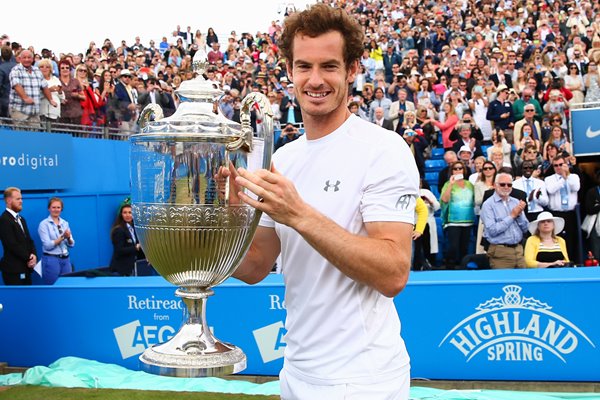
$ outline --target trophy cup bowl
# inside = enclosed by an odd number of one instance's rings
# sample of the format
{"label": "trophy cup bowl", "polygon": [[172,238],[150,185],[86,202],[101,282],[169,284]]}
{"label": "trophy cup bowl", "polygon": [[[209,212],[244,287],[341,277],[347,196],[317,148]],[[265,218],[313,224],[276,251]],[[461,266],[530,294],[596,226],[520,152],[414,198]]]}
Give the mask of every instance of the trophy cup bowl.
{"label": "trophy cup bowl", "polygon": [[[161,108],[150,103],[140,114],[140,133],[131,136],[131,158],[132,206],[138,237],[149,262],[163,278],[178,287],[175,293],[185,303],[183,323],[178,332],[168,341],[148,348],[140,357],[141,370],[160,375],[186,377],[220,376],[239,372],[246,368],[246,356],[240,348],[215,338],[209,328],[206,318],[206,301],[213,293],[212,289],[231,276],[247,252],[260,218],[260,212],[247,204],[233,204],[229,198],[229,180],[218,178],[220,169],[230,166],[249,168],[269,168],[272,150],[273,132],[272,112],[266,96],[254,92],[244,98],[240,112],[241,125],[225,118],[214,105],[223,92],[202,77],[206,63],[203,54],[197,54],[193,66],[199,77],[183,83],[177,93],[182,102],[172,117],[162,118]],[[257,103],[262,119],[261,131],[255,136],[250,125],[250,111]]]}

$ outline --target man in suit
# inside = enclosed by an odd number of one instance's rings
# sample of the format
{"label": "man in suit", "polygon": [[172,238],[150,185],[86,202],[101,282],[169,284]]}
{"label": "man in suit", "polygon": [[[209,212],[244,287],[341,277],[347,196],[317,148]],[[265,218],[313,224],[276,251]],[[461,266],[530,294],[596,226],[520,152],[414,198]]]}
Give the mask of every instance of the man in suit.
{"label": "man in suit", "polygon": [[376,107],[375,110],[374,119],[373,123],[386,129],[393,131],[393,125],[392,121],[384,118],[384,109],[381,107]]}
{"label": "man in suit", "polygon": [[25,220],[18,214],[22,209],[22,198],[21,191],[15,187],[8,187],[4,192],[4,198],[6,205],[6,209],[0,217],[0,239],[3,249],[3,256],[0,260],[0,268],[5,285],[31,285],[31,272],[38,261],[34,243],[31,237]]}
{"label": "man in suit", "polygon": [[393,121],[393,128],[396,132],[400,132],[404,119],[404,113],[407,111],[415,111],[415,106],[413,102],[407,100],[407,90],[403,88],[398,91],[398,100],[391,103],[388,116],[389,120]]}
{"label": "man in suit", "polygon": [[282,125],[290,123],[293,124],[297,124],[302,122],[302,118],[300,105],[295,95],[294,91],[294,87],[293,83],[287,84],[287,89],[288,95],[284,96],[281,101],[280,107],[281,113],[281,117],[280,122]]}
{"label": "man in suit", "polygon": [[138,103],[142,111],[147,105],[151,103],[159,105],[163,110],[169,106],[169,101],[165,98],[163,94],[156,78],[148,78],[147,87],[147,91],[141,94],[138,99]]}
{"label": "man in suit", "polygon": [[498,69],[496,73],[489,76],[489,80],[494,81],[496,88],[503,84],[507,86],[509,89],[513,87],[511,75],[506,72],[506,63],[502,61],[498,63]]}
{"label": "man in suit", "polygon": [[481,148],[481,142],[472,137],[472,128],[471,124],[463,123],[458,126],[459,137],[454,144],[452,150],[459,154],[462,148],[466,146],[470,149],[471,153],[470,157],[474,159],[480,156],[483,156],[483,152]]}
{"label": "man in suit", "polygon": [[131,84],[130,86],[132,75],[128,69],[123,69],[120,74],[119,82],[115,86],[115,95],[118,99],[120,115],[120,122],[122,130],[131,132],[135,130],[135,117],[137,106],[134,99]]}

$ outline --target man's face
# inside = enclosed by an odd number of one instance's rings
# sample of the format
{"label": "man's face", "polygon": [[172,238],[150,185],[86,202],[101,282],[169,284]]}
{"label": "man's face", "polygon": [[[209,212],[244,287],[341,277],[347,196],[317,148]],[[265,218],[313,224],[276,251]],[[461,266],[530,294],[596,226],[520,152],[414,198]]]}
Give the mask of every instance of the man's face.
{"label": "man's face", "polygon": [[22,196],[21,192],[17,191],[13,191],[11,196],[7,197],[6,199],[6,203],[7,207],[16,213],[19,213],[22,209],[22,202],[23,204]]}
{"label": "man's face", "polygon": [[456,155],[457,154],[452,153],[448,153],[444,155],[444,159],[447,164],[449,165],[459,160]]}
{"label": "man's face", "polygon": [[525,178],[529,178],[531,177],[534,170],[534,168],[533,163],[529,162],[524,162],[522,165],[522,173]]}
{"label": "man's face", "polygon": [[33,64],[33,59],[34,61],[33,54],[28,50],[26,50],[20,53],[20,61],[23,66],[23,67],[28,68]]}
{"label": "man's face", "polygon": [[510,175],[502,174],[497,177],[497,180],[495,184],[495,188],[496,192],[501,198],[506,199],[508,198],[511,192],[512,188],[512,179]]}
{"label": "man's face", "polygon": [[375,111],[375,116],[377,120],[381,120],[384,116],[384,110],[382,108],[378,107]]}
{"label": "man's face", "polygon": [[532,148],[525,149],[522,157],[523,160],[534,161],[537,157],[537,152],[536,150]]}
{"label": "man's face", "polygon": [[535,117],[535,108],[531,106],[528,106],[524,108],[524,114],[526,118],[530,119]]}
{"label": "man's face", "polygon": [[288,73],[295,84],[296,94],[304,116],[322,117],[328,115],[340,117],[349,112],[346,106],[346,101],[349,83],[353,81],[358,69],[358,63],[354,62],[348,70],[346,67],[343,53],[344,39],[338,31],[331,31],[315,38],[301,35],[295,35],[293,46],[293,65],[287,65]]}

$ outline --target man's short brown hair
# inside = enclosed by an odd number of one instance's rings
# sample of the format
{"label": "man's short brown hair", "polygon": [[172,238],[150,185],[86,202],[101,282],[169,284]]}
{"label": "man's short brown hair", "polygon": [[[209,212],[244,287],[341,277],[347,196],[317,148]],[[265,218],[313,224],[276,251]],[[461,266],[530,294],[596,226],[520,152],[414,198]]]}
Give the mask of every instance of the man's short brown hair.
{"label": "man's short brown hair", "polygon": [[293,63],[293,45],[296,34],[304,35],[313,38],[332,31],[340,32],[344,40],[344,46],[343,51],[345,64],[347,68],[355,61],[361,58],[364,48],[363,43],[364,35],[360,26],[357,21],[346,13],[346,11],[340,8],[334,8],[328,5],[322,4],[317,4],[299,13],[294,13],[285,20],[284,30],[281,37],[280,50],[291,66]]}
{"label": "man's short brown hair", "polygon": [[15,187],[7,187],[4,191],[3,195],[5,200],[11,197],[12,197],[13,193],[17,192],[19,193],[21,192],[19,188]]}

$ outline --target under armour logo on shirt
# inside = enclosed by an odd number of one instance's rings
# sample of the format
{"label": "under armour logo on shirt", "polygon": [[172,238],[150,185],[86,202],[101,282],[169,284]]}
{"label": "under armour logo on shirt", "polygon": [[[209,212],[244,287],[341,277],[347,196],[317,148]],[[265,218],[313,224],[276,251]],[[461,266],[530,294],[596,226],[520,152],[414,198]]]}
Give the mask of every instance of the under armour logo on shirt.
{"label": "under armour logo on shirt", "polygon": [[331,184],[329,179],[325,183],[324,191],[328,192],[330,188],[333,188],[334,193],[335,192],[339,191],[339,186],[341,182],[338,179],[335,184]]}

